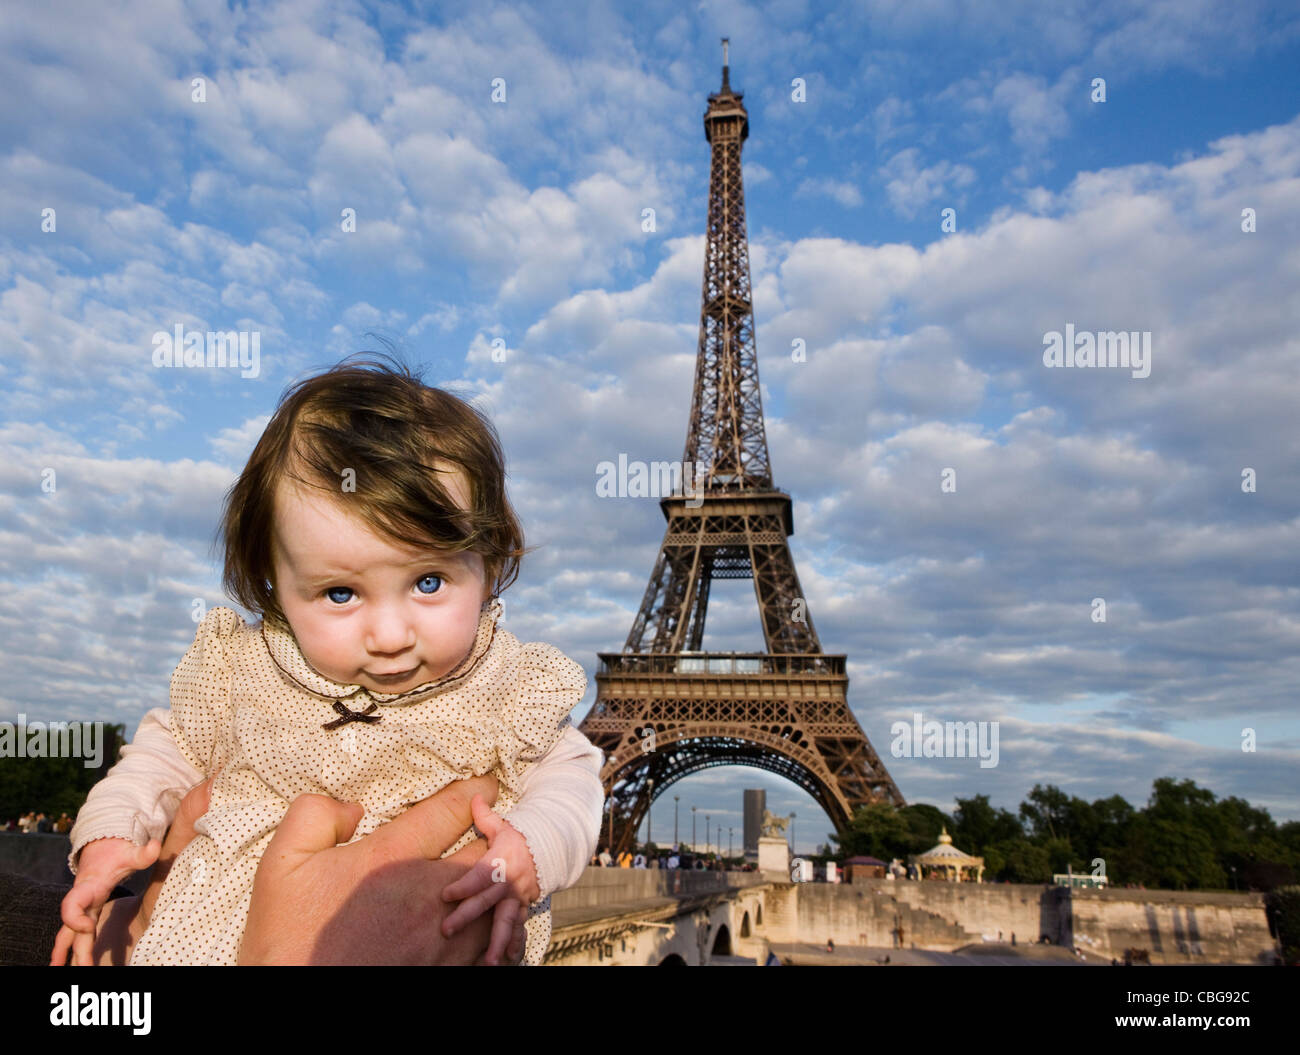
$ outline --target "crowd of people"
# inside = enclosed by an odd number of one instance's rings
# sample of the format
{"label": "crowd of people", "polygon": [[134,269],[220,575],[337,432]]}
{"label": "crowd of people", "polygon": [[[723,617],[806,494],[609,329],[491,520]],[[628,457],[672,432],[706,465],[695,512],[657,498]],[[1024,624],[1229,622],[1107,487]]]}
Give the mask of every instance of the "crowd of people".
{"label": "crowd of people", "polygon": [[[623,851],[616,859],[606,847],[592,857],[589,863],[591,867],[615,867],[641,869],[675,869],[721,871],[735,867],[718,858],[707,859],[682,852],[675,847],[671,852],[647,855],[642,852]],[[752,870],[753,865],[741,864],[739,870]]]}
{"label": "crowd of people", "polygon": [[0,831],[27,833],[47,833],[66,834],[73,825],[73,819],[65,811],[57,818],[38,811],[31,811],[16,819],[11,819],[1,827]]}

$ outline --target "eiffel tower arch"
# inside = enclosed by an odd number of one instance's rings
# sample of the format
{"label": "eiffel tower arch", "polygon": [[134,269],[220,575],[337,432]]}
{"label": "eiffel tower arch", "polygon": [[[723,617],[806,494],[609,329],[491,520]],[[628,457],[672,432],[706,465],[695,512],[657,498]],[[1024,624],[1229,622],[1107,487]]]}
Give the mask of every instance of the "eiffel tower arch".
{"label": "eiffel tower arch", "polygon": [[[749,129],[742,93],[731,90],[725,39],[721,90],[709,96],[703,123],[711,151],[707,233],[697,365],[682,472],[684,488],[659,501],[668,526],[640,608],[621,653],[598,653],[597,697],[579,728],[605,753],[606,818],[600,842],[617,854],[631,846],[647,809],[671,784],[695,772],[715,766],[744,765],[775,772],[807,791],[841,831],[859,806],[877,800],[906,804],[848,705],[845,656],[823,654],[786,539],[793,533],[792,497],[773,485],[759,385],[740,151]],[[758,654],[701,651],[711,581],[752,578],[767,650]]]}

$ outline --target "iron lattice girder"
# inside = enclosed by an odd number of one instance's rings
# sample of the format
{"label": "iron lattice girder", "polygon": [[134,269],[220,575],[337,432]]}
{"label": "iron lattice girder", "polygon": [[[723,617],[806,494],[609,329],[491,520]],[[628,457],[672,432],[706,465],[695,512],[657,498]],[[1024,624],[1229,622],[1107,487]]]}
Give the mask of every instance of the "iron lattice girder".
{"label": "iron lattice girder", "polygon": [[[749,123],[740,93],[731,90],[725,64],[721,91],[710,96],[703,124],[712,149],[698,353],[682,475],[691,494],[660,499],[667,525],[660,551],[622,653],[601,653],[596,702],[579,727],[607,755],[602,774],[609,800],[605,832],[614,853],[627,849],[652,802],[670,784],[695,771],[721,765],[749,765],[780,774],[806,790],[842,829],[858,806],[881,800],[906,804],[848,706],[844,657],[823,655],[787,542],[794,529],[790,495],[773,487],[759,385],[741,163]],[[712,579],[753,578],[767,652],[747,654],[701,652]],[[652,751],[640,733],[654,730]]]}
{"label": "iron lattice girder", "polygon": [[608,790],[616,833],[613,845],[620,850],[629,843],[653,801],[670,784],[700,769],[721,765],[749,765],[781,775],[805,790],[825,811],[838,830],[847,825],[858,806],[881,800],[906,805],[846,703],[845,656],[820,654],[711,653],[696,655],[603,653],[597,673],[597,702],[580,728],[608,757],[600,777]]}
{"label": "iron lattice girder", "polygon": [[803,653],[820,651],[820,645],[786,540],[792,521],[790,496],[782,491],[705,495],[696,507],[683,496],[661,499],[661,506],[668,522],[658,558],[638,614],[624,647],[625,651],[665,653],[700,650],[710,579],[753,577],[768,652]]}
{"label": "iron lattice girder", "polygon": [[711,97],[705,119],[706,133],[712,145],[704,272],[696,375],[683,462],[702,467],[705,487],[771,489],[771,473],[762,408],[752,310],[751,282],[740,153],[749,128],[741,94],[726,91]]}

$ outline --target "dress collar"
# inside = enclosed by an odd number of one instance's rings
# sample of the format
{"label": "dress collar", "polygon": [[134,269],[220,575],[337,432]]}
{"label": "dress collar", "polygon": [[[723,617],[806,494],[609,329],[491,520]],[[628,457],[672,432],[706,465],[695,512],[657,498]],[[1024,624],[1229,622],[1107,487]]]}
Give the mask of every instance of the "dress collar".
{"label": "dress collar", "polygon": [[261,628],[262,638],[276,666],[291,680],[316,695],[333,699],[345,699],[359,695],[383,704],[402,703],[435,689],[446,689],[466,679],[489,648],[494,638],[496,623],[503,610],[501,602],[493,597],[481,610],[476,636],[469,655],[454,669],[441,677],[400,693],[383,693],[372,691],[358,684],[338,683],[319,674],[305,659],[293,634],[288,628],[272,625],[264,619]]}

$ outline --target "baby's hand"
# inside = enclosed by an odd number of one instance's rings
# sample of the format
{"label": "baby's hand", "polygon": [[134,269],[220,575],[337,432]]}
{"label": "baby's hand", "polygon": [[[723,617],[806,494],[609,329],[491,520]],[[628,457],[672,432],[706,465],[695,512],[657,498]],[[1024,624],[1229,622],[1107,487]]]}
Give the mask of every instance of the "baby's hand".
{"label": "baby's hand", "polygon": [[50,962],[52,966],[65,966],[70,948],[74,967],[94,965],[93,952],[99,913],[117,884],[135,872],[151,866],[159,855],[161,844],[156,838],[143,847],[121,837],[93,840],[81,850],[75,883],[62,901],[61,914],[63,925],[57,935]]}
{"label": "baby's hand", "polygon": [[524,838],[509,822],[492,811],[477,794],[470,804],[475,824],[489,840],[488,850],[465,876],[444,888],[442,897],[446,901],[465,899],[443,922],[443,936],[450,937],[462,926],[476,918],[492,905],[496,905],[491,941],[486,957],[488,965],[496,965],[503,954],[511,937],[516,916],[541,897],[535,863]]}

